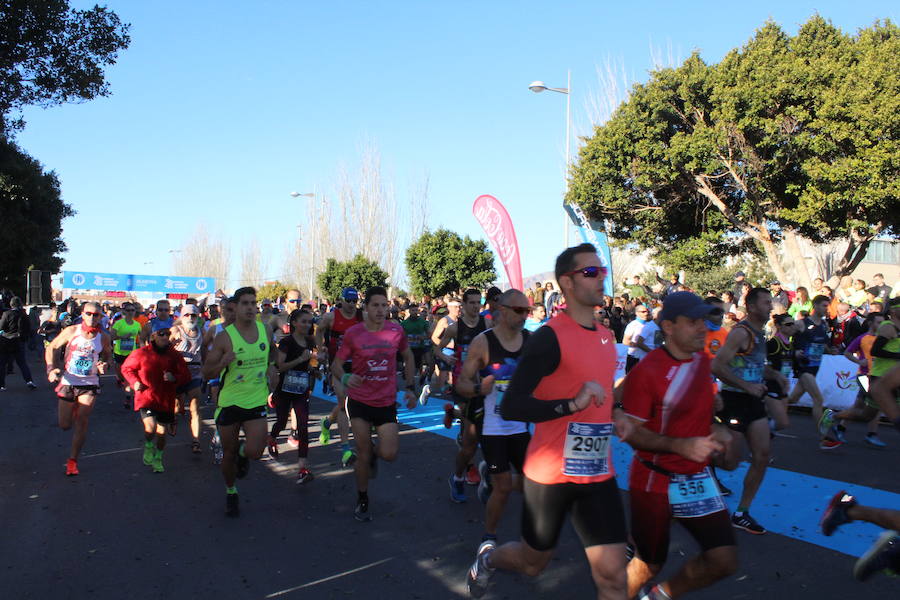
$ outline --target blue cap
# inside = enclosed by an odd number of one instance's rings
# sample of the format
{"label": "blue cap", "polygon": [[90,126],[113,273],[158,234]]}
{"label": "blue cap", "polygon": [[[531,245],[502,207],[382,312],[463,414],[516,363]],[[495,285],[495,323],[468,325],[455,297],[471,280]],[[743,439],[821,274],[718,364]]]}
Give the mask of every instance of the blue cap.
{"label": "blue cap", "polygon": [[171,329],[173,325],[173,321],[171,318],[165,320],[155,319],[151,320],[151,332],[154,333],[158,331]]}
{"label": "blue cap", "polygon": [[348,301],[358,301],[359,297],[358,291],[353,287],[345,287],[341,293],[341,299]]}
{"label": "blue cap", "polygon": [[705,317],[715,308],[711,305],[706,303],[698,296],[691,292],[683,291],[669,294],[664,298],[662,310],[660,314],[660,320],[675,321],[679,315],[692,319]]}

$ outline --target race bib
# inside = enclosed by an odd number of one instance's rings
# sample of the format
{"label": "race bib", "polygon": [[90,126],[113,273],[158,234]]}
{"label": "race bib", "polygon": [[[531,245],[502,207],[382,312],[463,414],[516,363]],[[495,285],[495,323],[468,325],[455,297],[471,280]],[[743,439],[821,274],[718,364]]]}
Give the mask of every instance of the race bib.
{"label": "race bib", "polygon": [[298,371],[290,370],[285,375],[282,387],[282,391],[295,394],[303,394],[307,392],[309,388],[309,373],[305,371]]}
{"label": "race bib", "polygon": [[74,360],[71,366],[70,371],[73,375],[85,377],[91,375],[93,370],[94,362],[91,357],[82,357]]}
{"label": "race bib", "polygon": [[811,343],[808,349],[807,356],[810,363],[813,364],[821,362],[822,357],[824,352],[825,345],[821,343]]}
{"label": "race bib", "polygon": [[707,468],[702,472],[691,475],[674,475],[670,477],[669,492],[669,500],[673,517],[682,518],[702,517],[725,509],[725,505],[720,493]]}
{"label": "race bib", "polygon": [[495,393],[494,406],[494,415],[500,415],[502,402],[505,392],[508,388],[510,380],[496,380],[493,389]]}
{"label": "race bib", "polygon": [[763,368],[759,366],[750,365],[741,367],[742,379],[749,382],[763,382]]}
{"label": "race bib", "polygon": [[609,474],[608,462],[610,438],[613,428],[612,423],[587,423],[569,422],[567,430],[563,459],[563,474],[571,476],[581,476],[586,477]]}
{"label": "race bib", "polygon": [[792,366],[788,363],[782,363],[780,370],[781,374],[786,378],[790,379],[793,375],[793,370]]}
{"label": "race bib", "polygon": [[130,352],[134,350],[135,342],[134,338],[124,338],[119,340],[120,344],[120,351],[126,352]]}

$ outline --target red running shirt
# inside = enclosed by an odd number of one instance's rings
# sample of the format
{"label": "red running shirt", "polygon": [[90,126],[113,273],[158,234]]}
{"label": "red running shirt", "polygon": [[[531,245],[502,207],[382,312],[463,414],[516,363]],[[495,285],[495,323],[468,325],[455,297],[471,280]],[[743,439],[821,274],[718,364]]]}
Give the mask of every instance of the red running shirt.
{"label": "red running shirt", "polygon": [[[629,372],[625,379],[623,404],[626,414],[641,421],[648,430],[670,437],[684,438],[710,435],[714,404],[713,391],[710,385],[711,372],[709,356],[702,352],[695,353],[691,360],[682,361],[674,358],[663,348],[656,348]],[[669,472],[683,474],[693,474],[702,471],[708,463],[697,463],[672,453],[656,453],[637,450],[636,456]],[[644,466],[635,458],[631,466],[629,487],[650,492],[667,493],[668,478]]]}
{"label": "red running shirt", "polygon": [[346,389],[351,399],[373,407],[384,407],[393,405],[396,401],[397,388],[396,373],[397,365],[396,356],[407,349],[408,345],[405,332],[400,325],[386,320],[383,328],[376,332],[369,331],[364,322],[348,328],[343,337],[343,342],[337,352],[337,361],[352,360],[352,373],[364,378],[363,385]]}

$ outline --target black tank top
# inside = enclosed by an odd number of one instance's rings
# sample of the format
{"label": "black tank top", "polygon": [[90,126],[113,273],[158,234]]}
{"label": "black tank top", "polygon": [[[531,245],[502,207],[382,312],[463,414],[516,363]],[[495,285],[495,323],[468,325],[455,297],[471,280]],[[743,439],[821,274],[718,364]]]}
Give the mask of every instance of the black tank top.
{"label": "black tank top", "polygon": [[486,323],[483,316],[479,316],[477,324],[473,327],[469,327],[464,321],[462,317],[456,321],[457,329],[457,333],[454,342],[454,350],[456,354],[457,362],[454,369],[454,374],[457,375],[461,372],[462,366],[465,361],[468,351],[468,347],[476,336],[487,329]]}

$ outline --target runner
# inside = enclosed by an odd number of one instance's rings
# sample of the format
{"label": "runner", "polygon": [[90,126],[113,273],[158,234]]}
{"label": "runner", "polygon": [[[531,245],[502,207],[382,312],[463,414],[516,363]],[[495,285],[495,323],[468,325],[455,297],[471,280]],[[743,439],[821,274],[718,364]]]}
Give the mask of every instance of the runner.
{"label": "runner", "polygon": [[629,322],[624,331],[623,336],[623,344],[628,347],[625,370],[627,374],[646,354],[646,351],[638,346],[636,339],[640,334],[643,327],[648,321],[650,316],[650,312],[646,305],[640,304],[635,308],[635,319]]}
{"label": "runner", "polygon": [[873,358],[872,367],[870,371],[871,395],[877,405],[899,430],[898,419],[900,419],[900,386],[898,380],[898,368],[900,368],[900,297],[895,297],[888,301],[887,318],[879,327],[871,351]]}
{"label": "runner", "polygon": [[[496,568],[537,576],[551,561],[566,514],[571,513],[572,523],[583,544],[599,598],[626,599],[625,517],[609,450],[613,426],[612,388],[616,362],[615,337],[593,320],[593,307],[602,302],[606,267],[590,243],[566,249],[556,260],[555,273],[568,307],[531,335],[501,404],[502,418],[536,423],[524,465],[524,507],[522,519],[522,540],[498,546],[492,539],[481,543],[467,577],[468,592],[476,598],[483,595]],[[619,436],[625,440],[631,423],[620,409],[615,412]]]}
{"label": "runner", "polygon": [[[444,348],[438,349],[445,330],[458,320],[461,312],[462,302],[456,298],[451,298],[446,305],[447,314],[440,317],[432,330],[430,338],[432,349],[432,355],[437,371],[437,378],[424,386],[419,397],[419,405],[427,405],[428,398],[432,395],[443,397],[448,383],[452,383],[453,364],[448,360],[454,356],[453,342],[452,338]],[[452,424],[445,422],[445,427],[449,428]]]}
{"label": "runner", "polygon": [[143,464],[152,467],[153,472],[159,473],[165,472],[162,460],[165,445],[167,428],[175,422],[175,414],[177,389],[191,381],[192,376],[181,353],[174,348],[170,341],[170,330],[163,321],[153,321],[150,343],[132,352],[122,365],[121,372],[130,387],[136,392],[134,404],[142,419],[145,438],[143,457]]}
{"label": "runner", "polygon": [[[270,338],[261,322],[257,321],[256,290],[250,286],[236,290],[234,297],[236,304],[234,324],[228,325],[215,338],[207,359],[203,365],[202,373],[207,379],[222,378],[215,416],[215,420],[222,446],[223,456],[221,467],[226,487],[226,516],[239,517],[239,502],[235,479],[245,477],[249,469],[249,461],[259,459],[265,447],[268,386],[268,366],[273,354]],[[239,441],[240,430],[244,431],[245,441]]]}
{"label": "runner", "polygon": [[[289,289],[285,295],[285,303],[286,309],[276,314],[269,320],[267,325],[272,335],[273,345],[277,348],[282,339],[290,335],[289,315],[296,309],[301,308],[301,295],[298,289]],[[291,427],[290,433],[287,440],[289,445],[293,447],[299,447],[300,443],[297,421],[297,417],[294,411],[289,411],[289,416]],[[270,407],[274,407],[273,400],[270,396]],[[277,381],[272,383],[273,388],[277,389]]]}
{"label": "runner", "polygon": [[[766,341],[762,330],[769,317],[772,307],[772,296],[766,288],[757,287],[750,290],[745,299],[747,316],[730,331],[725,343],[712,362],[712,372],[722,383],[720,392],[724,407],[717,415],[733,432],[739,433],[746,441],[752,455],[750,466],[745,476],[738,509],[732,516],[733,526],[755,534],[764,534],[767,530],[749,515],[749,508],[759,488],[768,465],[770,452],[770,432],[764,399],[768,391],[763,379],[774,379],[785,389],[787,384],[783,376],[766,365]],[[728,444],[726,462],[734,464],[741,449],[739,443]]]}
{"label": "runner", "polygon": [[[704,303],[712,307],[705,319],[705,323],[707,330],[704,343],[704,354],[712,361],[727,339],[728,331],[722,326],[725,314],[724,300],[714,295],[709,295],[704,299]],[[709,469],[723,497],[729,497],[733,492],[722,484],[718,477],[715,464],[710,463]],[[730,434],[728,428],[718,421],[714,421],[711,426],[716,435],[724,439],[730,439]],[[714,404],[716,412],[724,406],[719,390],[719,384],[713,376]],[[738,465],[723,465],[720,460],[719,466],[723,466],[730,470]]]}
{"label": "runner", "polygon": [[[773,315],[775,332],[768,340],[766,346],[767,362],[772,369],[780,373],[787,381],[795,376],[795,370],[796,358],[793,337],[797,329],[796,320],[788,313]],[[794,393],[788,394],[791,390],[782,388],[772,380],[766,380],[768,393],[765,399],[767,411],[770,417],[769,423],[771,431],[778,431],[789,427],[789,418],[787,410],[788,404],[794,403],[810,384],[809,379],[801,376],[796,383]],[[812,379],[814,386],[816,380]],[[798,389],[802,391],[796,393]]]}
{"label": "runner", "polygon": [[823,354],[832,352],[830,329],[826,317],[830,299],[825,296],[816,296],[812,302],[813,306],[811,314],[800,321],[794,339],[796,362],[795,371],[802,386],[799,390],[795,387],[788,399],[789,404],[794,403],[804,391],[808,392],[813,401],[812,416],[821,437],[820,448],[824,450],[834,449],[842,445],[842,435],[835,426],[833,409],[824,409],[824,398],[815,380]]}
{"label": "runner", "polygon": [[825,510],[820,524],[823,534],[830,537],[839,526],[856,521],[865,521],[886,529],[868,551],[861,556],[854,565],[853,574],[858,581],[865,581],[879,571],[895,577],[900,575],[900,511],[891,509],[871,507],[860,505],[855,497],[842,490],[834,496]]}
{"label": "runner", "polygon": [[66,476],[79,476],[77,461],[86,438],[89,419],[96,397],[100,392],[98,375],[105,374],[111,355],[111,344],[109,336],[100,330],[99,325],[101,312],[98,303],[88,302],[83,307],[81,324],[67,326],[47,347],[45,353],[49,383],[59,383],[55,389],[58,399],[58,422],[61,429],[67,430],[74,426],[70,455],[66,465]]}
{"label": "runner", "polygon": [[[377,458],[393,463],[398,454],[399,438],[396,401],[396,360],[399,352],[405,362],[406,402],[408,410],[414,408],[417,401],[413,391],[415,387],[414,359],[406,341],[405,334],[400,326],[386,321],[389,307],[387,293],[383,287],[372,287],[367,290],[365,298],[365,321],[347,329],[343,336],[343,341],[332,361],[332,373],[349,395],[346,405],[346,411],[352,427],[358,458],[354,465],[358,494],[354,517],[361,522],[371,521],[368,487],[369,479],[377,474]],[[379,444],[372,443],[372,427],[378,435]],[[352,373],[343,369],[348,360],[352,366]]]}
{"label": "runner", "polygon": [[117,381],[123,386],[125,394],[124,407],[128,409],[133,407],[134,394],[121,372],[121,366],[137,346],[137,339],[142,330],[141,324],[134,319],[135,309],[131,303],[124,303],[122,309],[123,318],[115,321],[111,327],[110,332],[113,343],[113,356],[115,363]]}
{"label": "runner", "polygon": [[141,333],[139,337],[139,345],[143,345],[149,343],[149,339],[152,332],[152,325],[154,321],[161,321],[168,325],[169,330],[174,325],[174,321],[171,315],[171,307],[168,300],[163,299],[156,302],[155,317],[149,319],[147,323],[143,325]]}
{"label": "runner", "polygon": [[429,325],[427,321],[419,316],[419,307],[415,304],[410,304],[408,311],[408,316],[400,323],[407,337],[407,341],[415,360],[415,368],[417,385],[424,385],[426,374],[424,370],[424,357],[427,351],[426,342],[429,336]]}
{"label": "runner", "polygon": [[308,467],[308,434],[309,400],[311,385],[310,363],[315,349],[315,341],[312,335],[312,315],[308,310],[293,309],[288,320],[289,334],[278,343],[276,364],[279,374],[278,383],[272,395],[272,402],[276,411],[276,419],[269,434],[267,445],[270,454],[273,458],[279,456],[277,438],[287,423],[289,413],[293,410],[298,428],[298,469],[297,484],[305,484],[314,478]]}
{"label": "runner", "polygon": [[[465,398],[453,392],[451,396],[453,402],[445,404],[445,427],[449,418],[457,416],[461,419],[459,444],[454,463],[454,470],[448,481],[451,501],[458,503],[467,502],[464,484],[478,485],[480,478],[472,462],[478,446],[478,430],[481,426],[484,415],[484,397]],[[447,356],[447,362],[453,366],[454,381],[458,377],[467,356],[468,348],[474,338],[487,328],[485,317],[480,314],[481,294],[477,289],[467,289],[463,295],[463,311],[459,319],[443,331],[436,353],[440,353],[452,340],[454,344],[454,356]]]}
{"label": "runner", "polygon": [[[494,327],[476,336],[469,345],[467,357],[454,387],[457,394],[467,398],[484,397],[484,413],[483,426],[479,428],[479,440],[484,458],[479,467],[480,475],[479,498],[486,503],[485,518],[485,533],[481,541],[497,540],[497,528],[509,496],[514,487],[521,492],[523,467],[530,436],[526,423],[506,420],[500,415],[503,398],[516,367],[529,332],[523,330],[524,320],[531,310],[527,297],[519,290],[511,289],[501,295],[493,310]],[[511,466],[518,476],[514,482]]]}
{"label": "runner", "polygon": [[[170,341],[176,351],[181,354],[191,376],[190,380],[182,384],[178,389],[178,397],[175,410],[175,414],[184,414],[187,407],[190,418],[190,426],[192,438],[191,451],[196,454],[202,452],[199,439],[201,423],[199,408],[199,402],[201,394],[202,374],[202,346],[203,336],[199,326],[200,311],[198,307],[188,303],[182,309],[178,323],[172,328]],[[172,430],[173,436],[176,421],[172,423]]]}
{"label": "runner", "polygon": [[[316,342],[319,360],[324,361],[329,360],[333,361],[343,342],[343,337],[349,328],[363,321],[362,312],[357,306],[359,295],[355,288],[347,287],[342,290],[341,301],[338,309],[325,315],[316,329]],[[347,393],[339,377],[332,377],[332,384],[337,401],[330,414],[321,420],[319,441],[322,446],[327,445],[330,440],[330,425],[337,421],[341,442],[341,462],[344,469],[352,466],[356,459],[356,453],[350,448],[349,437],[350,426],[346,411]],[[343,371],[350,372],[353,367],[349,364],[343,365]]]}
{"label": "runner", "polygon": [[864,440],[867,445],[880,449],[885,448],[886,444],[878,437],[879,415],[879,407],[869,394],[868,389],[879,377],[870,375],[873,362],[871,351],[877,337],[876,333],[884,319],[884,313],[870,313],[865,320],[868,330],[849,343],[844,353],[845,358],[859,364],[858,380],[860,388],[853,406],[834,415],[834,420],[841,420],[837,427],[841,435],[846,434],[845,421],[850,420],[866,422],[868,431]]}
{"label": "runner", "polygon": [[[669,599],[709,586],[734,572],[738,564],[736,544],[727,509],[709,469],[710,456],[725,449],[711,427],[714,411],[714,392],[711,383],[710,358],[703,352],[708,332],[705,319],[715,307],[689,292],[674,292],[665,297],[659,320],[666,344],[651,351],[625,378],[623,392],[625,410],[635,426],[627,441],[636,451],[630,467],[629,486],[632,534],[637,553],[628,566],[628,596],[651,600]],[[700,545],[702,552],[665,581],[648,588],[643,587],[662,570],[668,554],[671,522],[676,519]]]}

